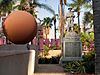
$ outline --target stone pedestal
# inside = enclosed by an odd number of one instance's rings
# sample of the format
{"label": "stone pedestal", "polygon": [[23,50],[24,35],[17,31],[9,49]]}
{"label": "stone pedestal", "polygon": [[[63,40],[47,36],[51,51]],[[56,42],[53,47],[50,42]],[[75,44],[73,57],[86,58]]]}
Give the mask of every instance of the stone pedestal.
{"label": "stone pedestal", "polygon": [[23,44],[22,46],[20,45],[16,45],[18,46],[13,45],[15,46],[9,45],[4,45],[6,46],[1,46],[0,49],[0,75],[33,75],[33,74],[35,70],[35,65],[36,67],[35,60],[36,60],[35,57],[36,55],[36,51],[34,50],[27,50],[26,45],[25,48]]}
{"label": "stone pedestal", "polygon": [[82,50],[82,44],[80,40],[80,38],[78,34],[74,32],[68,32],[63,39],[63,48],[62,55],[60,63],[61,63],[68,61],[79,60],[83,59],[81,58]]}

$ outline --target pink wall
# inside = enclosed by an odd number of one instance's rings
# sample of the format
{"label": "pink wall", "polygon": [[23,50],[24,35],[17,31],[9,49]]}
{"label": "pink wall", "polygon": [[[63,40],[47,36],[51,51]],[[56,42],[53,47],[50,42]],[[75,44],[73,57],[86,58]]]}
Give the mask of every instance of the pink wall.
{"label": "pink wall", "polygon": [[6,39],[4,38],[0,38],[0,45],[5,44],[6,44]]}
{"label": "pink wall", "polygon": [[[33,40],[33,44],[39,47],[40,50],[43,50],[43,45],[45,45],[49,47],[53,47],[54,46],[59,47],[60,45],[60,39],[55,39],[57,40],[53,39],[45,39],[41,38],[41,39],[34,38]],[[5,44],[6,44],[6,39],[4,38],[0,38],[0,45]]]}

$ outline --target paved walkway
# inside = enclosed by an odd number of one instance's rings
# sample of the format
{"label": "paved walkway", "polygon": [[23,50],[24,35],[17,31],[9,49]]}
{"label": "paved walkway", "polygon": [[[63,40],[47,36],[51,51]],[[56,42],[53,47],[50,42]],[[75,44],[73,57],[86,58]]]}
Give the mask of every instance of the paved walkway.
{"label": "paved walkway", "polygon": [[58,64],[39,64],[36,71],[33,75],[95,75],[93,74],[71,74],[64,72],[64,69]]}
{"label": "paved walkway", "polygon": [[68,74],[65,72],[64,73],[64,69],[58,64],[39,64],[37,69],[35,73],[35,74],[32,75],[70,75]]}

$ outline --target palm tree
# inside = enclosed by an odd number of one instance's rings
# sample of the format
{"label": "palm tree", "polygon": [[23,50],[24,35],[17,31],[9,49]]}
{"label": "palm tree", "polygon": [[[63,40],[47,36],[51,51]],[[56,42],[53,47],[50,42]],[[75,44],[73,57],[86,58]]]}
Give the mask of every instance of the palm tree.
{"label": "palm tree", "polygon": [[90,11],[92,10],[92,0],[88,0],[88,2],[83,6]]}
{"label": "palm tree", "polygon": [[83,6],[86,6],[87,3],[91,1],[92,0],[72,0],[72,3],[68,3],[67,5],[73,8],[77,13],[78,21],[78,25],[79,27],[78,28],[80,32],[80,13]]}
{"label": "palm tree", "polygon": [[54,30],[55,40],[56,42],[56,17],[54,15],[53,19],[54,23]]}
{"label": "palm tree", "polygon": [[43,19],[43,23],[42,24],[45,35],[45,36],[47,40],[47,36],[49,33],[49,31],[52,25],[52,19],[48,17],[47,17]]}
{"label": "palm tree", "polygon": [[95,71],[96,75],[99,75],[100,73],[100,12],[99,14],[100,10],[99,11],[100,7],[100,0],[93,0],[93,11],[94,15],[93,13],[94,17],[94,20],[93,18],[94,22],[94,31],[95,45],[96,54],[96,58],[95,65],[96,63],[95,67]]}
{"label": "palm tree", "polygon": [[64,5],[66,5],[67,0],[59,0],[60,4],[59,5],[59,26],[60,34],[61,44],[62,54],[63,52],[63,44],[62,40],[63,42],[64,30]]}
{"label": "palm tree", "polygon": [[66,5],[66,1],[68,0],[59,0],[60,4],[59,5],[59,24],[60,36],[61,40],[62,40],[64,33],[64,5]]}
{"label": "palm tree", "polygon": [[48,5],[41,3],[39,3],[39,0],[21,0],[19,5],[18,5],[13,8],[18,8],[20,10],[24,10],[29,12],[33,15],[37,15],[34,13],[36,13],[35,9],[36,7],[43,8],[49,11],[54,15],[55,14],[54,10],[49,7]]}
{"label": "palm tree", "polygon": [[14,1],[12,0],[0,0],[0,14],[5,13],[6,13],[9,12],[7,13],[11,12],[12,8],[13,10]]}
{"label": "palm tree", "polygon": [[89,12],[85,12],[84,15],[83,19],[84,29],[84,33],[86,29],[86,27],[85,29],[86,25],[88,25],[89,23],[91,29],[93,25],[93,14],[92,13],[88,11]]}
{"label": "palm tree", "polygon": [[59,0],[59,11],[58,9],[59,13],[59,28],[60,34],[61,44],[62,54],[63,52],[63,42],[62,44],[64,33],[64,5],[66,5],[67,0]]}
{"label": "palm tree", "polygon": [[62,40],[64,35],[64,5],[66,5],[67,0],[59,0],[60,4],[59,5],[59,24],[60,36],[61,42],[62,44]]}
{"label": "palm tree", "polygon": [[52,21],[54,26],[54,30],[55,40],[56,42],[56,30],[57,30],[56,26],[56,22],[58,15],[59,14],[55,14],[51,19],[51,21]]}

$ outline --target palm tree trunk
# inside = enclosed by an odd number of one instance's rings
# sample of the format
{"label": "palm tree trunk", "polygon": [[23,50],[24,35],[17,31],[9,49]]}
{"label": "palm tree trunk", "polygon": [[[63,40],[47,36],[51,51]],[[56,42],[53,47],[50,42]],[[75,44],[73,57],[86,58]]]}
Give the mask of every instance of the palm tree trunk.
{"label": "palm tree trunk", "polygon": [[63,42],[64,30],[64,14],[63,10],[64,12],[63,5],[63,0],[60,0],[60,13],[59,11],[60,19],[59,23],[60,25],[60,29],[59,27],[60,31],[60,35],[61,43],[61,49],[63,54]]}
{"label": "palm tree trunk", "polygon": [[54,20],[54,30],[55,40],[56,42],[56,20]]}
{"label": "palm tree trunk", "polygon": [[45,28],[45,34],[47,40],[47,28]]}
{"label": "palm tree trunk", "polygon": [[46,40],[47,38],[47,33],[46,35]]}
{"label": "palm tree trunk", "polygon": [[54,26],[55,34],[55,42],[56,40],[56,25],[54,25],[55,27]]}
{"label": "palm tree trunk", "polygon": [[82,26],[84,26],[83,29],[84,34],[86,31],[85,24]]}
{"label": "palm tree trunk", "polygon": [[57,49],[57,47],[56,36],[56,18],[54,21],[54,29],[55,41],[55,45]]}
{"label": "palm tree trunk", "polygon": [[95,64],[96,62],[95,71],[96,75],[99,75],[100,73],[100,9],[99,11],[100,7],[100,0],[93,0],[93,11],[94,15],[93,13],[94,17],[94,31],[95,45],[96,55],[96,59]]}
{"label": "palm tree trunk", "polygon": [[59,11],[60,21],[59,23],[60,27],[59,25],[60,33],[60,37],[62,37],[62,4],[60,4],[60,13]]}
{"label": "palm tree trunk", "polygon": [[59,25],[60,23],[60,29],[59,27],[60,31],[60,35],[61,39],[62,40],[64,32],[64,26],[63,17],[64,19],[63,15],[64,17],[63,9],[64,11],[63,7],[63,3],[60,3],[60,13],[59,11],[60,20]]}
{"label": "palm tree trunk", "polygon": [[80,31],[80,12],[78,12],[78,34]]}

